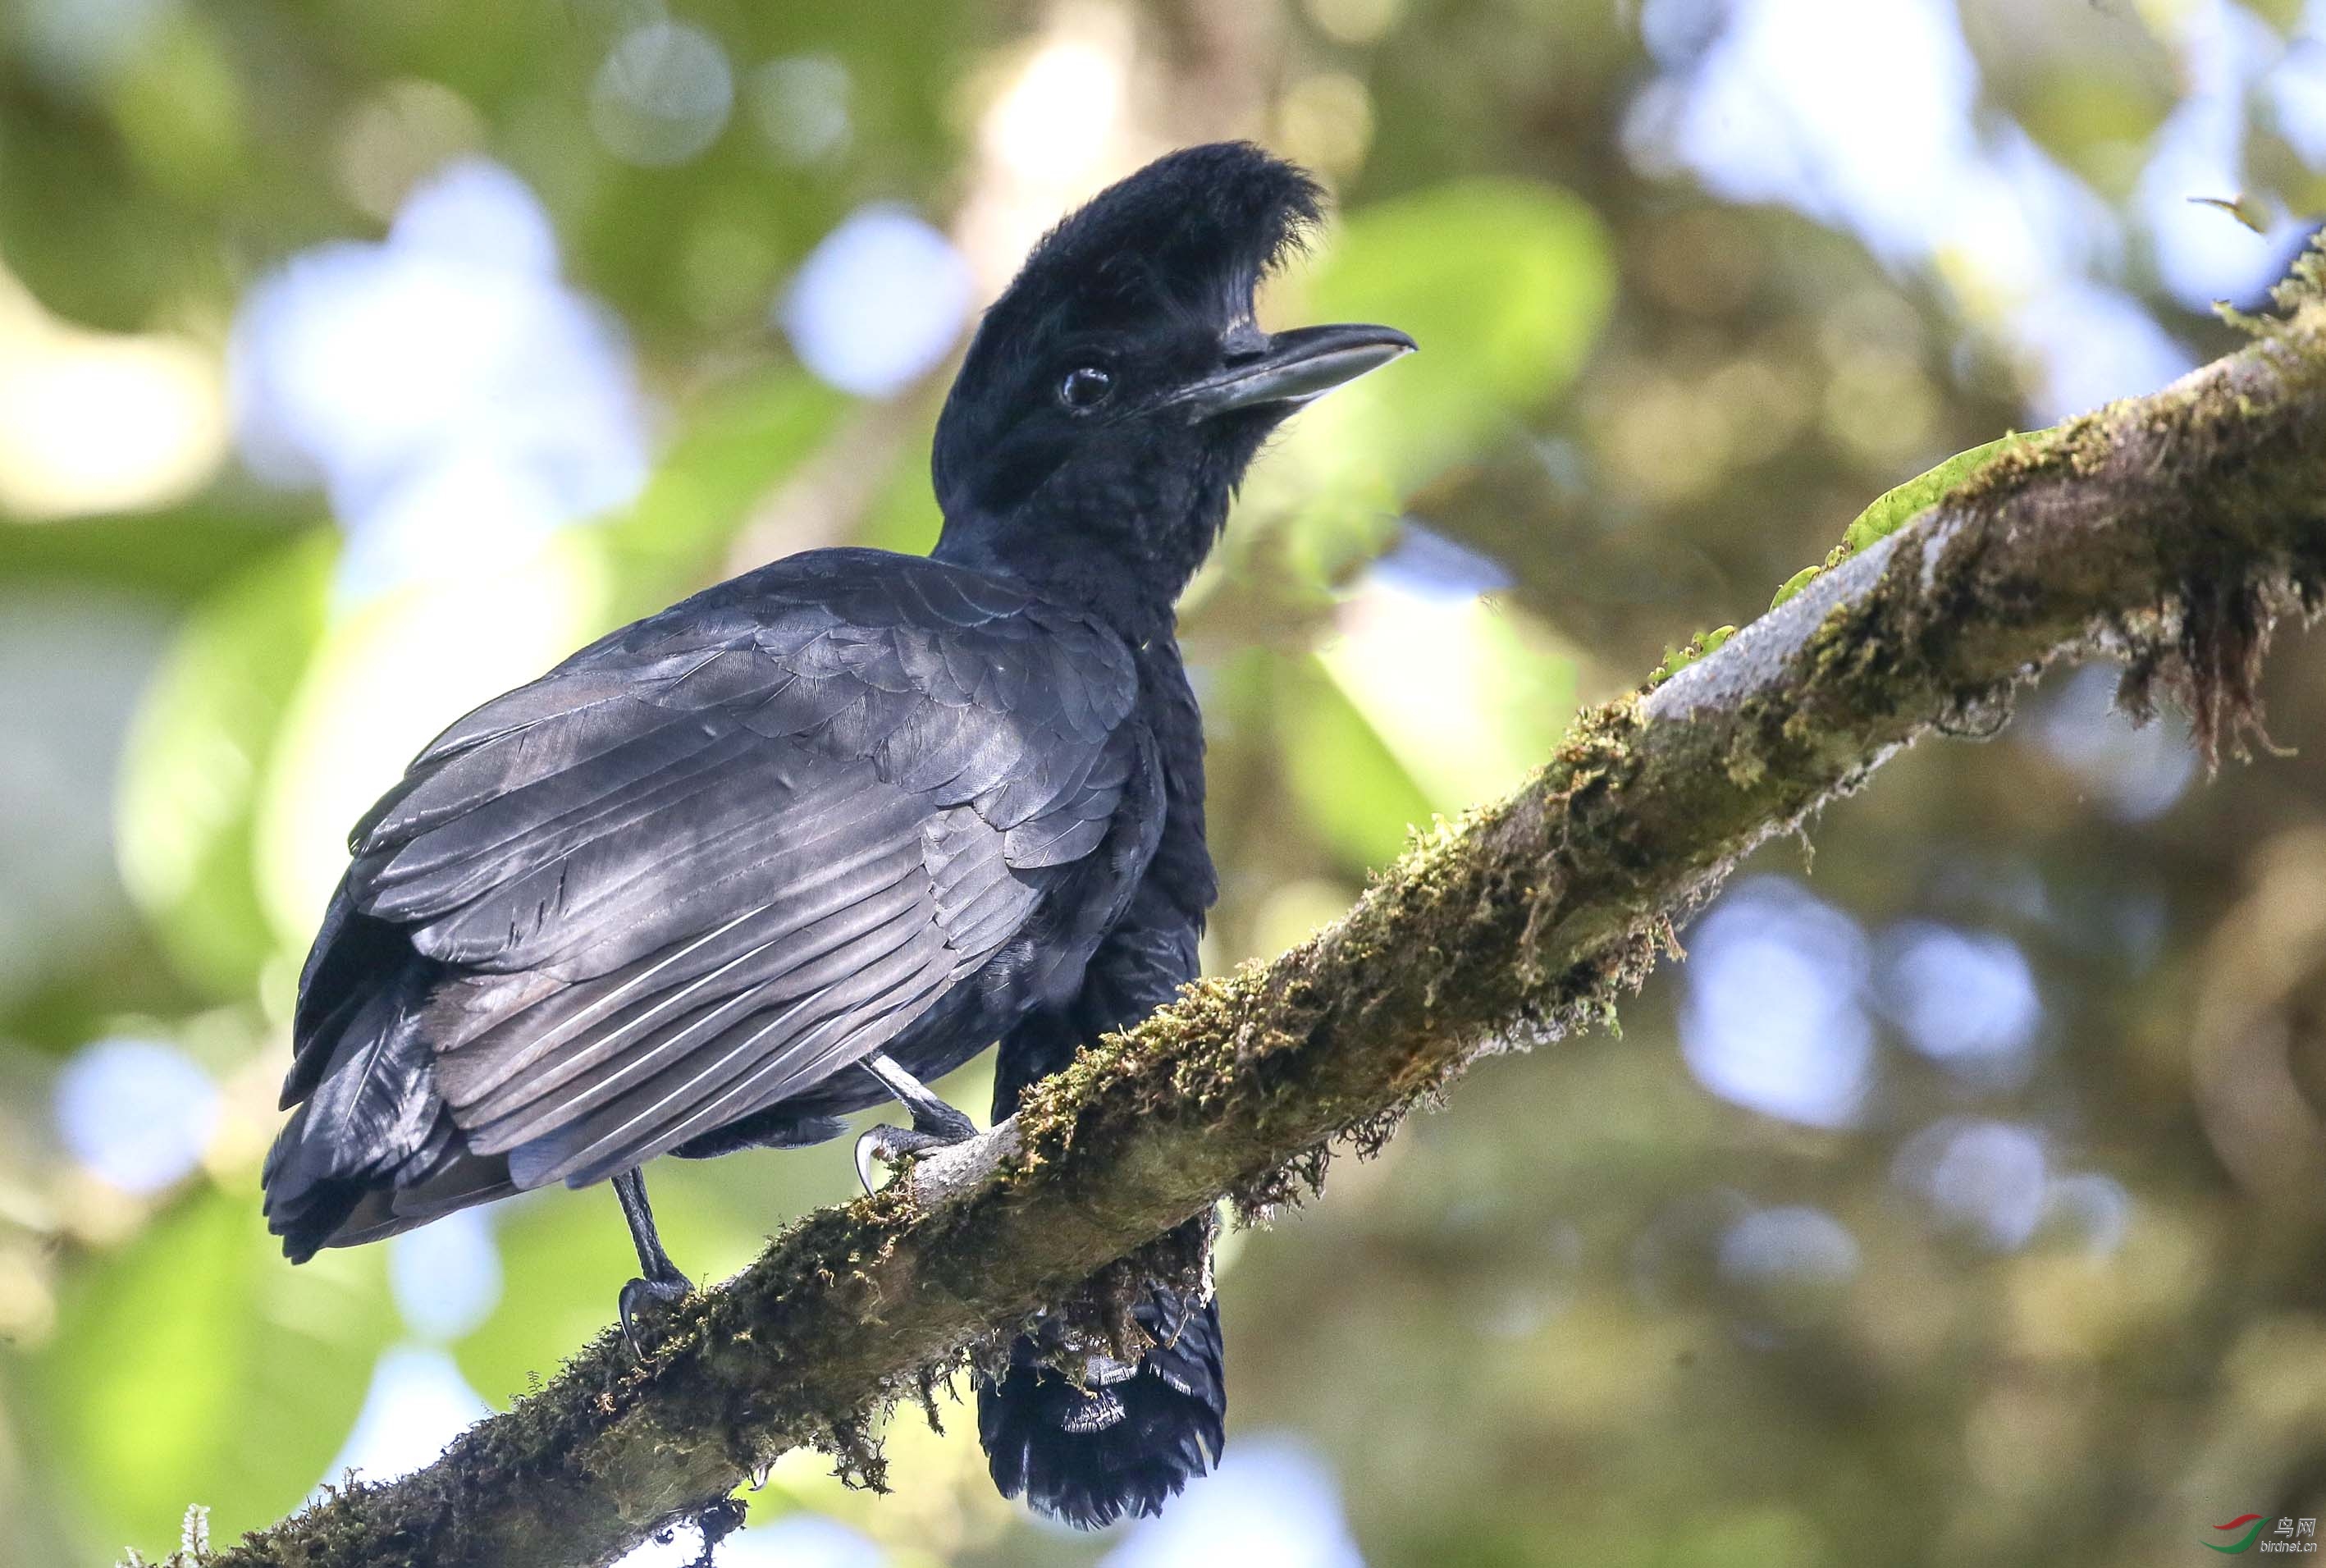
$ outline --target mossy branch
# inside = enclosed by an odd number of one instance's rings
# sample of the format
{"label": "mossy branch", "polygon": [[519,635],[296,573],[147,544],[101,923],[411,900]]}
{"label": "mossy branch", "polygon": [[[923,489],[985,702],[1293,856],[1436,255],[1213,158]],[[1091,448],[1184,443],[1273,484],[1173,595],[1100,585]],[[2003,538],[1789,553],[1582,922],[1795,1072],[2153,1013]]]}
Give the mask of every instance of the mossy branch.
{"label": "mossy branch", "polygon": [[883,1405],[918,1393],[1031,1311],[1080,1293],[1085,1283],[1224,1196],[1262,1205],[1290,1196],[1336,1144],[1377,1145],[1402,1110],[1499,1041],[1547,1039],[1605,1021],[1740,855],[1806,817],[1920,734],[1990,728],[2016,687],[2051,661],[2104,650],[2126,659],[2135,705],[2161,681],[2184,693],[2209,754],[2247,733],[2261,649],[2274,613],[2318,605],[2326,555],[2326,303],[2312,291],[2258,341],[2167,389],[2061,426],[1986,463],[1909,527],[1871,545],[1661,686],[1582,715],[1556,756],[1519,795],[1421,837],[1342,921],[1281,958],[1192,987],[1175,1006],[1037,1087],[1013,1121],[879,1198],[806,1217],[739,1276],[673,1311],[642,1367],[610,1332],[582,1350],[549,1386],[474,1428],[429,1469],[387,1485],[355,1485],[207,1560],[239,1565],[568,1565],[606,1563],[656,1529],[707,1514],[714,1533],[735,1517],[723,1498],[787,1448],[815,1443],[876,1484],[880,1461],[865,1433]]}

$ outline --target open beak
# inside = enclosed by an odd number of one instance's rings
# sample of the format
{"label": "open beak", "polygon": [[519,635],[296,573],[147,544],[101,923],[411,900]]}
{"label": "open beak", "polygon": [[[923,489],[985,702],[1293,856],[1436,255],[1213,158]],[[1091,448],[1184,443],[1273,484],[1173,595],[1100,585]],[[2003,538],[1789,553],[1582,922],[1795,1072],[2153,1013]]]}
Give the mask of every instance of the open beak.
{"label": "open beak", "polygon": [[1336,324],[1292,330],[1269,336],[1261,353],[1239,358],[1220,371],[1169,397],[1168,405],[1186,408],[1191,423],[1235,410],[1267,405],[1302,405],[1418,349],[1412,339],[1400,331],[1378,325]]}

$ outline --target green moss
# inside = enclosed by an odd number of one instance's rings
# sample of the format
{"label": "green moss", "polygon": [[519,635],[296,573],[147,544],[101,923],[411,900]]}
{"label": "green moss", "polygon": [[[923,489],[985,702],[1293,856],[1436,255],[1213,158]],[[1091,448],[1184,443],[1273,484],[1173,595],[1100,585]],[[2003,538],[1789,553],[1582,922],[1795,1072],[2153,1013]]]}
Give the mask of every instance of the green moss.
{"label": "green moss", "polygon": [[1682,648],[1667,649],[1664,660],[1648,677],[1648,689],[1653,689],[1689,666],[1718,650],[1737,630],[1735,625],[1730,624],[1698,633]]}
{"label": "green moss", "polygon": [[1819,575],[1931,512],[1949,499],[1961,502],[1971,495],[1970,482],[2011,455],[2044,445],[2051,432],[2012,433],[1959,453],[1877,497],[1847,528],[1842,540],[1823,562],[1797,573],[1779,588],[1769,607],[1773,610],[1789,601]]}

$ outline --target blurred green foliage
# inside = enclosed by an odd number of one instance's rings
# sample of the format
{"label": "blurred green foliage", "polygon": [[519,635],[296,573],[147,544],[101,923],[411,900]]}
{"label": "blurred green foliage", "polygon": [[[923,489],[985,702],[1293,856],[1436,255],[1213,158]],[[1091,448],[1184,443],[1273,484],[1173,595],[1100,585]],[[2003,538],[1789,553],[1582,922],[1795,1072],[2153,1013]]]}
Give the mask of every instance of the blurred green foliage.
{"label": "blurred green foliage", "polygon": [[210,594],[188,615],[169,654],[151,679],[122,760],[117,845],[123,878],[171,958],[190,979],[225,997],[250,994],[275,947],[256,890],[254,822],[257,791],[301,673],[325,632],[333,539],[319,529],[287,546]]}
{"label": "blurred green foliage", "polygon": [[115,1250],[76,1274],[59,1303],[60,1331],[32,1366],[46,1461],[84,1477],[100,1478],[113,1535],[153,1544],[170,1543],[190,1501],[219,1498],[223,1522],[288,1513],[315,1485],[314,1457],[343,1442],[364,1400],[373,1358],[393,1339],[396,1324],[378,1252],[332,1255],[313,1269],[288,1271],[266,1237],[249,1224],[245,1195],[215,1188],[192,1194],[143,1230],[136,1246]]}
{"label": "blurred green foliage", "polygon": [[[434,1345],[497,1406],[603,1324],[632,1260],[602,1195],[535,1194],[495,1213],[502,1292],[442,1346],[397,1308],[384,1248],[284,1265],[256,1206],[298,965],[351,822],[429,733],[590,638],[762,558],[828,543],[926,549],[937,526],[926,460],[944,368],[885,403],[826,387],[768,327],[769,310],[819,239],[867,202],[902,203],[949,231],[985,289],[1062,205],[1165,145],[1249,134],[1317,167],[1341,216],[1262,302],[1270,320],[1379,319],[1413,332],[1422,353],[1306,413],[1265,459],[1184,619],[1211,730],[1212,823],[1224,887],[1206,958],[1216,966],[1295,942],[1350,900],[1411,829],[1510,787],[1585,702],[1631,687],[1696,628],[1746,619],[1800,564],[1908,521],[2044,397],[2037,321],[1959,245],[1880,257],[1833,210],[1721,200],[1660,150],[1656,128],[1715,40],[1774,0],[1262,0],[1032,5],[451,4],[18,0],[0,15],[0,1565],[92,1562],[171,1546],[185,1504],[209,1503],[221,1535],[272,1519],[327,1478],[388,1346]],[[1223,1271],[1235,1442],[1289,1431],[1332,1462],[1357,1544],[1375,1563],[2167,1563],[2238,1512],[2326,1513],[2326,790],[2307,761],[2272,761],[2134,810],[2126,779],[2176,776],[2170,731],[2135,737],[2068,686],[1996,745],[1921,751],[1819,824],[1813,890],[1865,936],[1875,1092],[1849,1125],[1795,1124],[1718,1098],[1690,1073],[1699,971],[1676,970],[1625,1014],[1625,1036],[1483,1065],[1447,1116],[1418,1119],[1377,1162],[1336,1168],[1329,1202],[1231,1245]],[[417,182],[471,155],[512,170],[544,202],[569,284],[620,328],[655,431],[653,471],[626,507],[487,564],[350,594],[348,544],[321,489],[268,485],[226,447],[237,311],[253,287],[320,245],[377,240]],[[2051,159],[2114,236],[2091,264],[2175,352],[2201,358],[2235,340],[2169,284],[2141,192],[2200,89],[2197,29],[2219,24],[2267,61],[2320,50],[2300,5],[1938,0],[1978,72],[1960,135]],[[753,1520],[809,1507],[848,1520],[899,1563],[1088,1563],[1116,1545],[1037,1529],[990,1493],[965,1418],[936,1437],[906,1416],[892,1432],[893,1498],[845,1494],[810,1455],[778,1467]],[[216,1087],[199,1159],[156,1192],[122,1190],[65,1145],[55,1096],[83,1046],[110,1037],[166,1042]],[[1982,1080],[1911,1046],[1889,954],[1935,921],[2022,955],[2042,1020],[2018,1076]],[[2117,1232],[2061,1208],[2008,1249],[1934,1219],[1908,1179],[1921,1134],[1968,1117],[2034,1129],[2062,1191],[2121,1191]],[[656,1170],[655,1196],[676,1255],[700,1281],[735,1268],[787,1217],[849,1192],[843,1147]],[[728,113],[693,156],[645,163],[615,155],[602,101],[610,48],[665,14],[713,38],[730,68]],[[84,434],[132,468],[135,406],[76,395],[76,375],[164,348],[204,368],[184,423],[208,465],[135,508],[74,503],[66,459]],[[2231,95],[2247,189],[2167,191],[2299,215],[2326,207],[2302,119],[2256,79]],[[1719,1259],[1741,1218],[1797,1209],[1826,1215],[1857,1249],[1847,1274],[1749,1277]],[[2326,674],[2293,637],[2272,675],[2273,734],[2307,758],[2326,748]],[[792,120],[802,80],[844,83],[838,139]],[[982,1113],[989,1087],[976,1065],[944,1087]],[[1757,869],[1799,882],[1804,858],[1780,844]]]}

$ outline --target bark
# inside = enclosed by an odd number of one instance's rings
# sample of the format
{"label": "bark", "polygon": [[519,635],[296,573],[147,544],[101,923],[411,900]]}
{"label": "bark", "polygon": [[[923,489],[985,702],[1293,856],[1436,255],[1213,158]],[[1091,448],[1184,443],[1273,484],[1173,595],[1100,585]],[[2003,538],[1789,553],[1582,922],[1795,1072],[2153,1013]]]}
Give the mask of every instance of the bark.
{"label": "bark", "polygon": [[786,1448],[814,1442],[870,1482],[881,1479],[870,1423],[1037,1309],[1071,1299],[1103,1333],[1136,1281],[1180,1263],[1140,1249],[1224,1196],[1264,1207],[1316,1184],[1330,1152],[1376,1147],[1417,1097],[1442,1091],[1478,1051],[1603,1023],[1739,857],[1860,783],[1891,752],[1926,733],[1992,733],[2017,687],[2052,661],[2104,652],[2128,661],[2127,700],[2142,705],[2161,683],[2185,697],[2209,753],[2248,733],[2260,654],[2275,613],[2318,605],[2326,560],[2326,302],[2306,290],[2285,322],[2172,387],[2066,425],[1990,463],[1917,522],[1848,561],[1670,680],[1581,715],[1555,758],[1516,796],[1420,836],[1344,919],[1290,954],[1191,987],[1176,1005],[1035,1088],[1012,1123],[918,1168],[881,1198],[806,1217],[742,1274],[667,1313],[641,1366],[610,1332],[584,1349],[550,1386],[470,1431],[430,1469],[386,1485],[353,1487],[207,1560],[239,1564],[576,1564],[606,1563],[654,1532],[712,1508]]}

